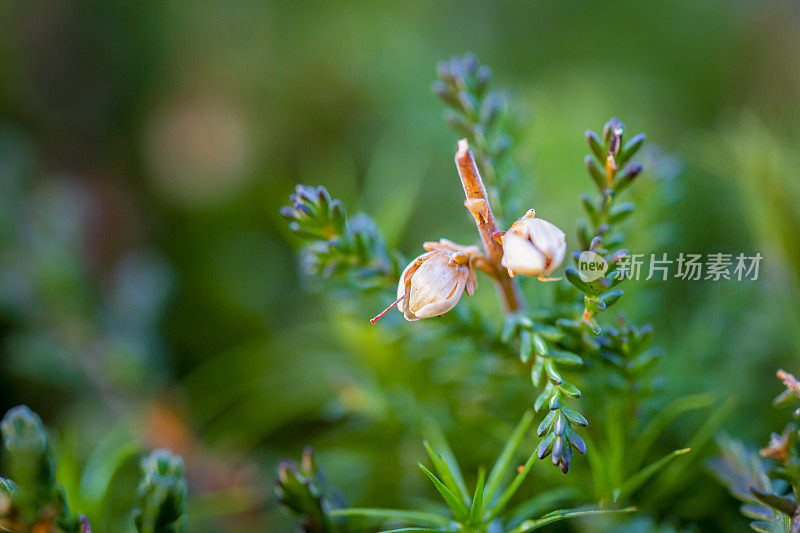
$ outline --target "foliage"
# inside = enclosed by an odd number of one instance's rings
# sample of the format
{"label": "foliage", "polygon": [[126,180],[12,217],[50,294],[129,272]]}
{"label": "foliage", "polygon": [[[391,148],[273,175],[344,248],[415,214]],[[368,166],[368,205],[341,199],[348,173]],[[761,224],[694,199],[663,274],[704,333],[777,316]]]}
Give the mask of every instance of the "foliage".
{"label": "foliage", "polygon": [[487,183],[491,203],[497,210],[498,217],[502,219],[507,212],[512,213],[523,208],[518,198],[510,193],[519,179],[519,173],[511,157],[520,112],[504,91],[491,88],[492,72],[490,66],[481,64],[475,53],[467,53],[462,56],[455,56],[438,64],[436,69],[438,78],[432,85],[432,90],[447,107],[442,118],[459,134],[466,137],[474,149],[478,166]]}
{"label": "foliage", "polygon": [[49,531],[56,528],[66,533],[76,533],[90,531],[83,517],[73,517],[70,513],[62,487],[57,484],[50,440],[38,416],[25,406],[19,406],[9,411],[0,423],[5,451],[4,460],[4,471],[8,477],[2,483],[6,493],[0,497],[6,499],[1,518],[3,529],[13,531],[23,531],[41,529]]}
{"label": "foliage", "polygon": [[[757,452],[748,449],[741,443],[727,437],[720,438],[719,445],[722,454],[708,465],[710,470],[729,490],[733,496],[744,503],[740,509],[743,515],[753,520],[750,524],[752,530],[763,533],[797,533],[800,529],[800,447],[798,443],[798,424],[790,421],[781,434],[772,433],[768,446]],[[792,375],[780,369],[777,374],[786,388],[773,402],[776,408],[794,406],[800,398],[800,382]],[[800,418],[800,407],[793,412],[794,419]],[[768,464],[762,457],[770,460]]]}
{"label": "foliage", "polygon": [[[422,528],[454,528],[483,531],[496,521],[505,530],[536,525],[573,515],[569,512],[558,512],[535,519],[503,514],[505,503],[513,496],[536,458],[548,457],[567,474],[574,451],[585,454],[590,447],[578,431],[590,425],[586,417],[570,405],[584,396],[576,382],[595,382],[606,392],[592,391],[595,395],[607,395],[602,413],[607,425],[593,434],[594,449],[588,450],[592,485],[577,481],[584,495],[604,503],[636,501],[635,494],[653,477],[660,476],[662,486],[652,493],[673,491],[691,458],[682,458],[692,447],[703,448],[734,405],[727,401],[698,429],[688,448],[678,449],[645,465],[649,450],[671,421],[686,412],[707,407],[714,401],[707,395],[681,397],[656,413],[643,403],[659,393],[652,373],[662,353],[652,345],[653,327],[632,325],[620,314],[615,325],[601,326],[598,318],[624,294],[618,287],[628,273],[625,263],[631,254],[621,246],[625,238],[619,227],[635,210],[632,202],[618,203],[618,197],[643,171],[642,165],[631,161],[646,139],[642,133],[625,141],[624,126],[616,117],[606,123],[600,135],[590,131],[586,134],[591,154],[586,157],[586,168],[599,193],[596,200],[584,194],[582,204],[589,221],[578,224],[578,241],[583,251],[591,251],[608,264],[608,273],[589,281],[575,268],[566,268],[567,283],[558,283],[550,303],[530,310],[524,305],[507,313],[502,331],[486,326],[487,309],[464,304],[470,311],[446,313],[439,327],[434,328],[436,342],[449,343],[456,332],[500,357],[516,353],[539,391],[532,405],[537,412],[548,407],[536,430],[540,440],[504,498],[494,501],[500,478],[480,472],[474,491],[466,491],[460,470],[427,447],[436,473],[422,467],[448,505],[449,515],[386,510],[338,509],[329,512],[336,516],[372,516]],[[300,185],[282,212],[294,234],[300,238],[301,255],[311,252],[317,259],[300,264],[325,265],[309,272],[348,281],[356,288],[365,286],[360,280],[375,276],[387,285],[399,269],[387,267],[386,257],[400,257],[399,252],[386,251],[376,226],[360,213],[358,226],[370,228],[367,238],[355,236],[338,200],[332,200],[324,188]],[[518,184],[509,149],[497,150],[497,144],[510,147],[512,119],[497,119],[509,107],[499,93],[489,90],[489,69],[469,54],[438,65],[439,79],[432,88],[449,108],[444,118],[474,147],[479,170],[486,175],[491,205],[504,205],[508,183]],[[282,465],[280,478],[295,479],[304,497],[282,495],[280,500],[308,523],[335,525],[306,472]],[[532,419],[528,413],[509,440],[501,460],[508,462]],[[397,331],[413,346],[415,333],[410,327]],[[484,218],[471,209],[469,193],[467,204],[480,228]],[[399,302],[409,296],[398,289]],[[582,253],[574,252],[577,267]],[[481,268],[494,277],[492,268]]]}
{"label": "foliage", "polygon": [[[56,482],[56,467],[49,435],[45,430],[39,417],[26,406],[18,406],[8,412],[0,424],[4,446],[4,477],[0,477],[0,527],[5,531],[15,532],[92,533],[89,523],[85,516],[72,514],[67,504],[64,488]],[[187,488],[183,473],[183,461],[166,450],[157,450],[142,460],[143,476],[137,492],[138,501],[134,513],[135,527],[141,533],[181,533],[185,528],[184,504]]]}
{"label": "foliage", "polygon": [[[290,519],[268,502],[273,467],[311,443],[352,505],[428,510],[420,454],[427,420],[439,425],[454,447],[470,489],[541,390],[531,391],[528,366],[517,361],[521,338],[501,339],[503,315],[494,310],[490,279],[479,272],[479,290],[441,318],[407,324],[393,311],[375,328],[365,320],[389,303],[397,273],[365,277],[368,294],[344,277],[297,276],[279,209],[297,182],[322,184],[353,213],[372,215],[388,247],[414,257],[421,242],[444,235],[463,244],[474,240],[451,169],[454,137],[438,118],[442,106],[427,90],[436,58],[468,45],[493,66],[480,108],[493,93],[502,104],[482,144],[468,133],[502,230],[529,207],[567,231],[570,251],[579,249],[572,222],[583,214],[579,193],[600,194],[581,169],[586,127],[597,130],[613,114],[625,119],[628,135],[646,130],[649,140],[634,157],[644,169],[616,203],[634,201],[637,210],[618,227],[630,252],[764,253],[758,282],[621,282],[624,298],[595,318],[603,337],[613,329],[645,331],[664,352],[639,379],[611,349],[590,354],[583,365],[556,369],[583,394],[568,404],[590,423],[574,429],[587,445],[587,457],[574,453],[567,476],[537,460],[514,500],[561,493],[529,515],[614,498],[614,490],[631,475],[686,446],[693,452],[676,457],[627,497],[642,512],[549,526],[552,530],[675,531],[739,531],[747,527],[734,500],[697,465],[712,446],[701,446],[727,412],[726,431],[749,443],[785,426],[781,411],[766,408],[773,386],[770,368],[790,368],[800,346],[798,211],[800,22],[790,2],[753,0],[575,5],[553,2],[314,4],[212,0],[189,8],[165,2],[9,2],[0,8],[7,30],[0,35],[0,330],[0,414],[23,402],[40,415],[50,431],[56,475],[72,512],[86,514],[95,533],[131,531],[141,450],[167,447],[183,453],[191,483],[189,532],[290,531]],[[555,326],[543,310],[580,322],[584,303],[572,284],[520,281],[531,323]],[[514,462],[522,465],[539,442],[531,429]],[[716,400],[736,394],[737,408],[712,412]],[[496,181],[485,163],[491,150]]]}
{"label": "foliage", "polygon": [[445,514],[387,509],[339,509],[332,513],[338,516],[359,516],[375,518],[392,523],[409,524],[411,528],[392,531],[463,531],[467,532],[500,530],[515,533],[527,533],[554,522],[580,517],[621,512],[631,512],[635,509],[592,508],[564,509],[552,511],[537,518],[530,518],[531,508],[524,504],[507,511],[507,506],[529,473],[535,461],[537,452],[531,453],[524,465],[517,467],[515,476],[510,477],[513,458],[518,447],[533,421],[533,414],[527,411],[508,440],[487,477],[486,470],[480,469],[474,491],[467,491],[462,473],[445,442],[445,450],[437,452],[426,441],[425,446],[436,474],[420,463],[419,468],[430,480],[447,505],[449,513]]}
{"label": "foliage", "polygon": [[314,188],[298,185],[295,193],[289,198],[293,205],[282,208],[281,213],[289,222],[289,229],[304,242],[301,261],[303,270],[309,274],[326,278],[344,276],[354,285],[361,288],[384,285],[393,281],[399,273],[398,256],[389,256],[382,236],[370,217],[360,214],[347,218],[343,205],[339,200],[333,199],[323,187]]}
{"label": "foliage", "polygon": [[139,533],[181,533],[185,531],[187,518],[184,507],[188,489],[184,474],[184,464],[182,458],[162,449],[153,452],[142,460],[141,468],[143,476],[137,491],[137,507],[134,512],[134,522]]}
{"label": "foliage", "polygon": [[278,468],[278,478],[275,484],[275,493],[279,503],[293,513],[297,515],[301,531],[309,533],[333,533],[339,531],[347,531],[347,527],[334,514],[334,503],[340,496],[327,494],[324,476],[311,448],[307,447],[304,451],[300,463],[292,461],[283,461]]}

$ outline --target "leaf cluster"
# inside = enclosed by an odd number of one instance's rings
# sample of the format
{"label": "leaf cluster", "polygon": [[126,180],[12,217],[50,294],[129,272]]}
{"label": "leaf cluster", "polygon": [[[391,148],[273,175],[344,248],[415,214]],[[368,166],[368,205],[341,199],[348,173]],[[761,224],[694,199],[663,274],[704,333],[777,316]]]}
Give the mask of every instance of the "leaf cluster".
{"label": "leaf cluster", "polygon": [[[24,405],[10,410],[0,423],[4,446],[3,463],[3,475],[0,479],[0,530],[12,532],[45,531],[57,533],[92,533],[88,520],[82,515],[73,514],[68,507],[65,489],[56,481],[54,457],[50,438],[37,414]],[[142,478],[136,494],[137,503],[133,513],[135,527],[139,533],[182,533],[186,526],[185,501],[187,490],[182,459],[166,450],[157,450],[142,460]]]}

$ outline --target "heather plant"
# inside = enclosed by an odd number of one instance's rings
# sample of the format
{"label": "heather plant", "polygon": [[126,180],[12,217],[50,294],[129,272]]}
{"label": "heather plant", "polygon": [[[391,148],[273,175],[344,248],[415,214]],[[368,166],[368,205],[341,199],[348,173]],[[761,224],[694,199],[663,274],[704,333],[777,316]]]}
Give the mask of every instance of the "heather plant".
{"label": "heather plant", "polygon": [[[513,530],[558,509],[595,512],[543,525],[541,531],[652,532],[740,531],[754,520],[785,528],[790,517],[758,500],[747,488],[793,499],[785,481],[766,475],[782,461],[758,455],[774,429],[780,438],[793,410],[767,408],[779,385],[770,369],[791,370],[800,342],[799,204],[800,22],[794,2],[631,2],[619,4],[545,2],[393,3],[202,2],[187,8],[168,2],[9,1],[0,10],[7,27],[0,37],[0,356],[0,418],[15,405],[29,405],[45,426],[52,477],[23,492],[42,455],[0,448],[0,525],[29,530],[82,528],[84,515],[94,533],[123,533],[154,525],[200,533],[333,529],[354,532],[396,528]],[[722,422],[746,459],[741,495],[761,518],[744,519],[734,498],[703,469]],[[682,277],[679,255],[701,255],[705,275],[710,254],[764,255],[759,276],[745,282]],[[466,198],[454,157],[463,138],[480,177],[495,226],[487,252],[480,228],[489,224],[479,197]],[[297,196],[325,194],[335,209],[283,219],[279,211],[298,182],[310,186]],[[608,274],[635,270],[634,257],[662,257],[670,270],[647,281],[647,260],[638,281]],[[499,481],[489,478],[521,421],[526,427]],[[186,491],[177,460],[140,461],[159,447],[179,452],[185,461]],[[492,68],[470,55],[433,61],[455,43],[469,43]],[[445,499],[419,463],[461,502]],[[638,149],[623,163],[626,147],[643,130]],[[134,513],[164,503],[164,516]],[[187,495],[180,519],[172,510]],[[297,202],[314,210],[317,199]]]}
{"label": "heather plant", "polygon": [[793,421],[788,423],[780,434],[772,433],[766,446],[758,451],[748,448],[744,443],[722,434],[718,440],[721,455],[709,462],[709,469],[729,490],[734,497],[742,502],[740,509],[742,514],[751,520],[750,527],[759,533],[796,533],[800,531],[800,449],[798,445],[798,425],[796,420],[800,419],[800,410],[797,406],[800,395],[800,383],[794,375],[780,369],[776,374],[786,388],[773,400],[773,405],[778,408],[794,407],[792,415]]}
{"label": "heather plant", "polygon": [[[8,412],[0,424],[3,442],[3,475],[0,479],[0,530],[15,533],[91,533],[91,527],[86,517],[69,510],[65,488],[57,482],[55,458],[50,438],[38,416],[25,406],[18,406]],[[136,494],[137,498],[132,521],[138,533],[182,533],[185,529],[185,502],[187,487],[183,474],[183,460],[166,450],[156,450],[142,460],[142,478]]]}
{"label": "heather plant", "polygon": [[[452,451],[442,438],[437,448],[425,442],[431,466],[418,465],[445,501],[447,510],[435,513],[386,509],[347,508],[324,494],[311,460],[281,465],[276,491],[281,502],[298,517],[305,531],[346,531],[366,527],[355,517],[381,519],[387,524],[409,525],[412,531],[530,531],[554,521],[589,514],[625,510],[624,504],[641,502],[651,507],[676,487],[692,456],[682,457],[693,448],[703,448],[733,405],[728,401],[708,417],[686,446],[649,462],[651,448],[665,428],[682,413],[710,406],[714,399],[704,394],[679,398],[665,405],[655,370],[662,352],[652,345],[654,329],[608,312],[621,301],[630,275],[630,253],[624,246],[635,203],[619,199],[644,171],[634,159],[646,141],[643,133],[627,137],[624,123],[613,117],[598,133],[587,131],[586,171],[596,191],[580,198],[585,217],[577,223],[577,249],[568,255],[566,233],[548,220],[547,201],[524,204],[530,190],[513,161],[514,133],[521,115],[508,95],[491,87],[491,70],[470,53],[439,64],[432,91],[446,104],[445,119],[461,137],[455,155],[456,172],[465,196],[464,204],[477,229],[480,245],[455,243],[445,237],[422,245],[424,252],[407,263],[399,251],[389,250],[374,220],[363,212],[348,218],[343,205],[324,188],[299,185],[281,212],[298,241],[301,270],[307,277],[328,280],[338,293],[370,305],[376,292],[387,291],[396,283],[396,299],[374,318],[414,350],[416,334],[429,343],[469,343],[495,358],[516,358],[532,386],[530,405],[490,472],[478,471],[474,487],[468,487]],[[507,504],[518,496],[534,461],[548,459],[566,475],[577,455],[587,455],[591,476],[578,480],[564,479],[582,502],[595,501],[599,506],[540,513],[548,494],[528,495],[529,501],[509,510]],[[507,476],[536,416],[538,444],[526,444],[526,459],[508,485]],[[487,281],[496,286],[502,317],[494,307],[469,302]],[[640,498],[641,489],[656,475],[659,485]],[[394,306],[410,324],[397,322]],[[419,325],[419,321],[435,321],[430,328]],[[639,233],[648,229],[641,224],[633,226]],[[572,261],[560,276],[560,265]],[[509,224],[505,217],[520,217]]]}

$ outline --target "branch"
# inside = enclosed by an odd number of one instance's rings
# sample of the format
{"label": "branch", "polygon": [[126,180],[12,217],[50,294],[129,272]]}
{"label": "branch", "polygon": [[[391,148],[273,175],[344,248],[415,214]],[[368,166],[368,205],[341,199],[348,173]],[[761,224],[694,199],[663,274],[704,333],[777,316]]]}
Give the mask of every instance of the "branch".
{"label": "branch", "polygon": [[493,271],[492,275],[498,286],[508,312],[514,312],[524,307],[524,302],[516,282],[509,277],[506,271],[502,268],[501,263],[503,253],[502,248],[493,238],[497,228],[485,188],[467,139],[461,139],[458,143],[458,150],[455,156],[455,161],[466,198],[465,205],[474,217],[486,253],[493,265]]}

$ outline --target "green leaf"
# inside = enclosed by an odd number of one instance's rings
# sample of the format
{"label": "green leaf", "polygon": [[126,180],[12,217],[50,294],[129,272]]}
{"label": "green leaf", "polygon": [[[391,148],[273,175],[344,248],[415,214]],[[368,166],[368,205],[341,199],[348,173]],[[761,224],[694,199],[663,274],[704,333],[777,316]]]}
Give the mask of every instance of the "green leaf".
{"label": "green leaf", "polygon": [[507,528],[512,529],[521,523],[523,520],[528,519],[535,515],[540,515],[546,510],[552,509],[562,503],[572,500],[580,496],[578,492],[574,487],[561,487],[551,489],[541,492],[517,505],[509,514],[511,518],[507,520]]}
{"label": "green leaf", "polygon": [[570,352],[562,351],[558,351],[552,350],[548,356],[560,364],[572,366],[578,366],[583,364],[583,359],[576,354]]}
{"label": "green leaf", "polygon": [[636,511],[636,507],[629,507],[621,509],[605,509],[595,508],[581,509],[561,510],[555,511],[535,520],[526,520],[510,533],[526,533],[533,531],[551,523],[578,517],[620,513],[631,513]]}
{"label": "green leaf", "polygon": [[520,325],[518,318],[519,315],[515,313],[509,313],[506,317],[501,335],[501,341],[505,343],[509,343],[512,339],[512,335],[517,331]]}
{"label": "green leaf", "polygon": [[585,133],[586,138],[590,148],[595,157],[600,161],[602,161],[605,159],[606,155],[602,146],[601,145],[601,141],[595,132],[591,130],[587,130]]}
{"label": "green leaf", "polygon": [[572,422],[580,426],[584,427],[588,426],[588,422],[585,417],[578,412],[566,406],[565,406],[560,409],[566,417]]}
{"label": "green leaf", "polygon": [[549,428],[552,423],[553,419],[555,416],[556,411],[549,411],[548,413],[542,421],[537,428],[537,435],[541,437]]}
{"label": "green leaf", "polygon": [[564,382],[558,386],[563,392],[575,398],[580,398],[581,394],[580,390],[574,385],[568,382]]}
{"label": "green leaf", "polygon": [[[731,396],[710,415],[702,426],[697,430],[692,438],[687,442],[686,447],[699,451],[711,440],[718,429],[733,410],[738,402],[736,398]],[[655,498],[660,494],[664,494],[670,490],[677,483],[684,479],[683,470],[689,465],[688,461],[679,461],[671,468],[661,474],[658,484],[657,483],[658,490],[648,495],[648,499]]]}
{"label": "green leaf", "polygon": [[624,202],[617,205],[610,211],[609,216],[609,222],[613,224],[619,223],[623,221],[633,213],[635,209],[635,205],[631,202]]}
{"label": "green leaf", "polygon": [[605,175],[595,160],[591,156],[587,155],[584,160],[587,170],[590,176],[601,191],[605,189],[607,180]]}
{"label": "green leaf", "polygon": [[159,449],[144,458],[141,463],[143,474],[137,492],[137,504],[134,514],[134,523],[138,533],[181,533],[185,530],[188,517],[185,511],[185,504],[188,486],[184,476],[184,463],[182,458],[164,449]]}
{"label": "green leaf", "polygon": [[591,294],[593,291],[590,285],[586,282],[582,280],[578,271],[570,267],[565,270],[565,275],[568,281],[580,291],[585,294]]}
{"label": "green leaf", "polygon": [[641,375],[646,372],[656,364],[662,355],[662,351],[660,347],[650,347],[630,361],[629,368]]}
{"label": "green leaf", "polygon": [[[538,387],[540,384],[543,371],[543,358],[536,356],[534,363],[531,367],[531,380],[534,387]],[[538,407],[534,410],[538,411]]]}
{"label": "green leaf", "polygon": [[488,479],[484,501],[491,503],[493,498],[499,487],[513,459],[514,454],[519,446],[522,439],[532,424],[534,417],[532,412],[528,409],[524,414],[521,420],[516,427],[506,443],[491,472]]}
{"label": "green leaf", "polygon": [[587,452],[591,450],[587,455],[587,460],[591,474],[591,482],[594,487],[595,496],[599,500],[606,499],[606,495],[611,493],[614,484],[612,480],[615,479],[616,472],[609,472],[610,466],[604,460],[602,450],[592,441],[591,436],[587,433],[585,439],[587,446]]}
{"label": "green leaf", "polygon": [[119,428],[113,428],[98,444],[91,453],[83,468],[80,481],[80,492],[86,500],[95,504],[99,504],[113,487],[112,480],[119,470],[132,458],[139,453],[140,447],[138,441],[128,439],[128,435]]}
{"label": "green leaf", "polygon": [[437,423],[430,419],[425,419],[424,432],[428,441],[447,466],[452,476],[459,488],[459,493],[467,500],[469,493],[464,482],[461,470],[455,455],[450,447],[448,442]]}
{"label": "green leaf", "polygon": [[707,407],[714,403],[714,394],[706,393],[694,394],[696,395],[685,396],[672,401],[667,406],[656,413],[634,441],[630,448],[629,464],[633,470],[638,469],[652,445],[658,437],[670,423],[683,413]]}
{"label": "green leaf", "polygon": [[433,513],[393,509],[371,508],[345,508],[332,510],[331,515],[336,516],[363,517],[387,520],[394,520],[403,522],[434,526],[447,526],[453,521],[449,518],[440,516]]}
{"label": "green leaf", "polygon": [[627,188],[641,172],[643,168],[641,164],[635,163],[625,168],[617,174],[614,185],[616,192],[619,193]]}
{"label": "green leaf", "polygon": [[751,528],[755,531],[759,533],[785,533],[784,529],[774,524],[766,522],[760,521],[754,521],[749,524]]}
{"label": "green leaf", "polygon": [[527,330],[521,330],[520,333],[520,351],[519,353],[521,362],[526,365],[529,361],[532,353],[533,348],[532,341],[532,333]]}
{"label": "green leaf", "polygon": [[542,459],[548,455],[551,451],[550,449],[553,443],[555,437],[555,433],[550,433],[542,439],[537,447],[536,452],[538,458]]}
{"label": "green leaf", "polygon": [[748,489],[750,493],[763,503],[780,512],[788,516],[792,516],[795,511],[798,507],[798,505],[793,499],[780,496],[775,494],[762,491],[755,487],[749,487]]}
{"label": "green leaf", "polygon": [[586,451],[586,445],[584,441],[575,431],[570,428],[566,428],[566,435],[569,440],[577,450],[577,451],[583,455],[585,455]]}
{"label": "green leaf", "polygon": [[14,494],[18,490],[17,486],[12,480],[0,477],[0,490],[4,492],[9,496]]}
{"label": "green leaf", "polygon": [[544,367],[548,375],[548,378],[556,385],[563,383],[563,379],[551,359],[547,359],[544,364]]}
{"label": "green leaf", "polygon": [[604,303],[606,309],[611,306],[618,302],[624,293],[622,290],[618,289],[617,290],[613,290],[606,293],[599,297]]}
{"label": "green leaf", "polygon": [[431,472],[422,464],[418,463],[419,468],[427,475],[443,498],[455,517],[460,520],[466,518],[467,514],[467,510],[465,504],[454,494]]}
{"label": "green leaf", "polygon": [[587,214],[595,225],[597,225],[599,221],[599,215],[598,208],[590,197],[585,193],[581,198],[581,202],[583,207]]}
{"label": "green leaf", "polygon": [[542,336],[535,332],[532,337],[533,347],[537,354],[544,356],[548,354],[548,349],[547,345]]}
{"label": "green leaf", "polygon": [[622,165],[635,155],[644,143],[646,139],[646,135],[643,133],[639,133],[631,138],[622,148],[617,158],[618,164]]}
{"label": "green leaf", "polygon": [[539,412],[544,405],[548,400],[552,391],[552,383],[548,382],[546,387],[544,389],[539,395],[536,399],[534,403],[534,411]]}
{"label": "green leaf", "polygon": [[431,460],[437,473],[444,483],[453,494],[460,494],[465,502],[469,500],[468,495],[465,490],[462,492],[461,488],[457,482],[451,470],[444,460],[442,456],[438,455],[427,441],[423,441],[423,445]]}
{"label": "green leaf", "polygon": [[490,521],[495,518],[500,514],[519,488],[522,483],[528,474],[534,463],[537,455],[535,450],[529,457],[525,464],[515,477],[510,485],[504,492],[497,504],[492,508],[488,521]]}
{"label": "green leaf", "polygon": [[663,457],[657,461],[644,468],[623,482],[617,490],[617,500],[623,500],[634,492],[650,478],[665,467],[676,458],[692,450],[689,448],[676,450]]}
{"label": "green leaf", "polygon": [[430,529],[422,527],[406,527],[399,529],[385,529],[380,532],[383,533],[438,533],[441,531],[448,531],[445,529]]}
{"label": "green leaf", "polygon": [[483,513],[483,499],[486,476],[485,468],[480,468],[470,511],[470,522],[474,524],[479,524],[481,521],[481,517]]}
{"label": "green leaf", "polygon": [[791,389],[787,389],[781,393],[774,399],[772,403],[774,407],[781,408],[786,407],[796,402],[798,398],[797,391]]}

